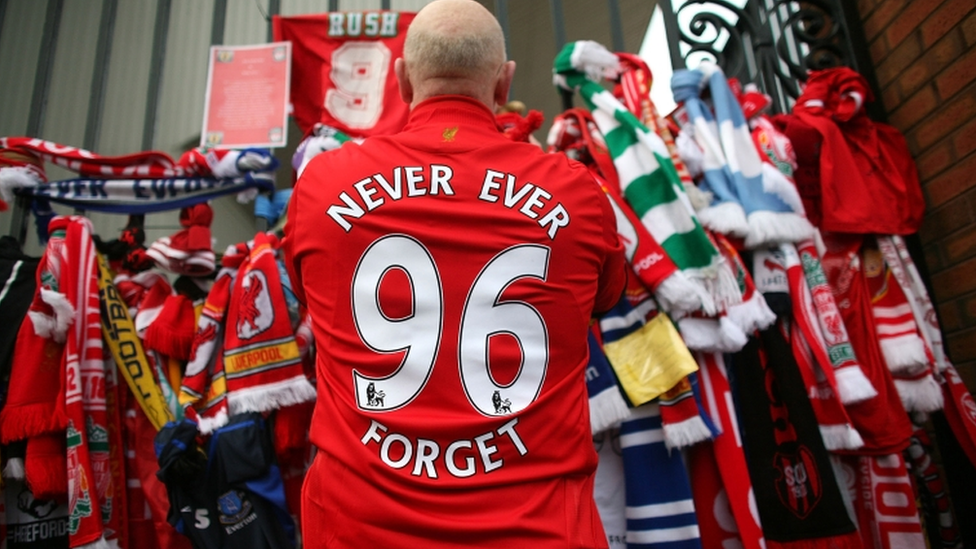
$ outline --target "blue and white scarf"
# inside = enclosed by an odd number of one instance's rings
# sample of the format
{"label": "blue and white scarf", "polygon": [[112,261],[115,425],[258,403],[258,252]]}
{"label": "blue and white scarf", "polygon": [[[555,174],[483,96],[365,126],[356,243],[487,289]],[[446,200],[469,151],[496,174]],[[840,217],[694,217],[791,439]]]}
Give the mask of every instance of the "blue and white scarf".
{"label": "blue and white scarf", "polygon": [[[745,247],[752,248],[784,242],[798,242],[813,236],[813,226],[806,220],[798,190],[772,166],[765,167],[754,144],[745,116],[721,69],[714,64],[705,62],[698,69],[674,71],[671,83],[675,101],[683,104],[689,118],[694,139],[703,152],[703,175],[700,186],[713,194],[713,204],[697,213],[703,225],[717,232],[745,238]],[[706,89],[710,96],[711,108],[701,96]]]}

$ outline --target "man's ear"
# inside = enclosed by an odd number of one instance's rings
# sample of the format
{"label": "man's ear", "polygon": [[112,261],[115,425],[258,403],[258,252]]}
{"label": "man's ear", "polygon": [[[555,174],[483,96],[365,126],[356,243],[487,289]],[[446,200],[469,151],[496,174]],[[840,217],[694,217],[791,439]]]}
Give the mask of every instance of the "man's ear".
{"label": "man's ear", "polygon": [[413,97],[413,89],[409,79],[406,64],[402,58],[397,58],[394,65],[396,78],[397,77],[399,93],[402,100],[409,105],[412,103]]}
{"label": "man's ear", "polygon": [[508,103],[508,95],[515,71],[516,65],[515,61],[510,60],[505,62],[500,70],[495,85],[494,94],[495,107]]}

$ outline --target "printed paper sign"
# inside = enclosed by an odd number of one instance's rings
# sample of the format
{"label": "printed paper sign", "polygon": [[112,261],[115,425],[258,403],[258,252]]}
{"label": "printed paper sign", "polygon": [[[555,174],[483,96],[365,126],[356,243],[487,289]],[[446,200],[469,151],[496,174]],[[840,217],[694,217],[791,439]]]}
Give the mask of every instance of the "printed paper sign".
{"label": "printed paper sign", "polygon": [[225,149],[237,149],[249,147],[272,148],[286,146],[288,106],[291,64],[291,44],[286,41],[268,44],[245,46],[211,46],[207,85],[201,147]]}

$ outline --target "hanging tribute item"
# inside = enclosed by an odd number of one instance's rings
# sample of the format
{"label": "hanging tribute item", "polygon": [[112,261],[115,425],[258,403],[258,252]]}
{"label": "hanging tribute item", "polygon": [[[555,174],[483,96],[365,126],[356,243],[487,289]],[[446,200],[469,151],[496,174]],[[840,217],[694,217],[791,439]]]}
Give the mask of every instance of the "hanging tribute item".
{"label": "hanging tribute item", "polygon": [[405,124],[409,106],[400,99],[393,67],[395,58],[401,57],[406,31],[415,14],[389,11],[367,11],[363,12],[342,12],[273,18],[273,38],[276,42],[291,41],[293,50],[292,83],[293,114],[298,125],[307,136],[317,122],[335,128],[352,137],[395,133]]}
{"label": "hanging tribute item", "polygon": [[290,42],[245,46],[211,46],[204,115],[200,147],[229,148],[264,147],[285,147],[290,75]]}

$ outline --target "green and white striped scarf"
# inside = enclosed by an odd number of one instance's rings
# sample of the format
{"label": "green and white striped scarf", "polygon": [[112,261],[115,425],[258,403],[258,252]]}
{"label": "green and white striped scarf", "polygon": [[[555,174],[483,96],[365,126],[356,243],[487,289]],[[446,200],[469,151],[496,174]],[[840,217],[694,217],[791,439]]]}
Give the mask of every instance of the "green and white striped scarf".
{"label": "green and white striped scarf", "polygon": [[[604,137],[618,174],[622,193],[650,233],[658,241],[680,270],[693,279],[708,283],[716,278],[721,257],[695,215],[663,140],[645,126],[615,97],[598,83],[605,72],[614,70],[619,64],[616,56],[598,43],[590,41],[577,41],[566,45],[554,60],[554,81],[557,86],[580,93]],[[715,305],[704,307],[706,314],[715,314]]]}

